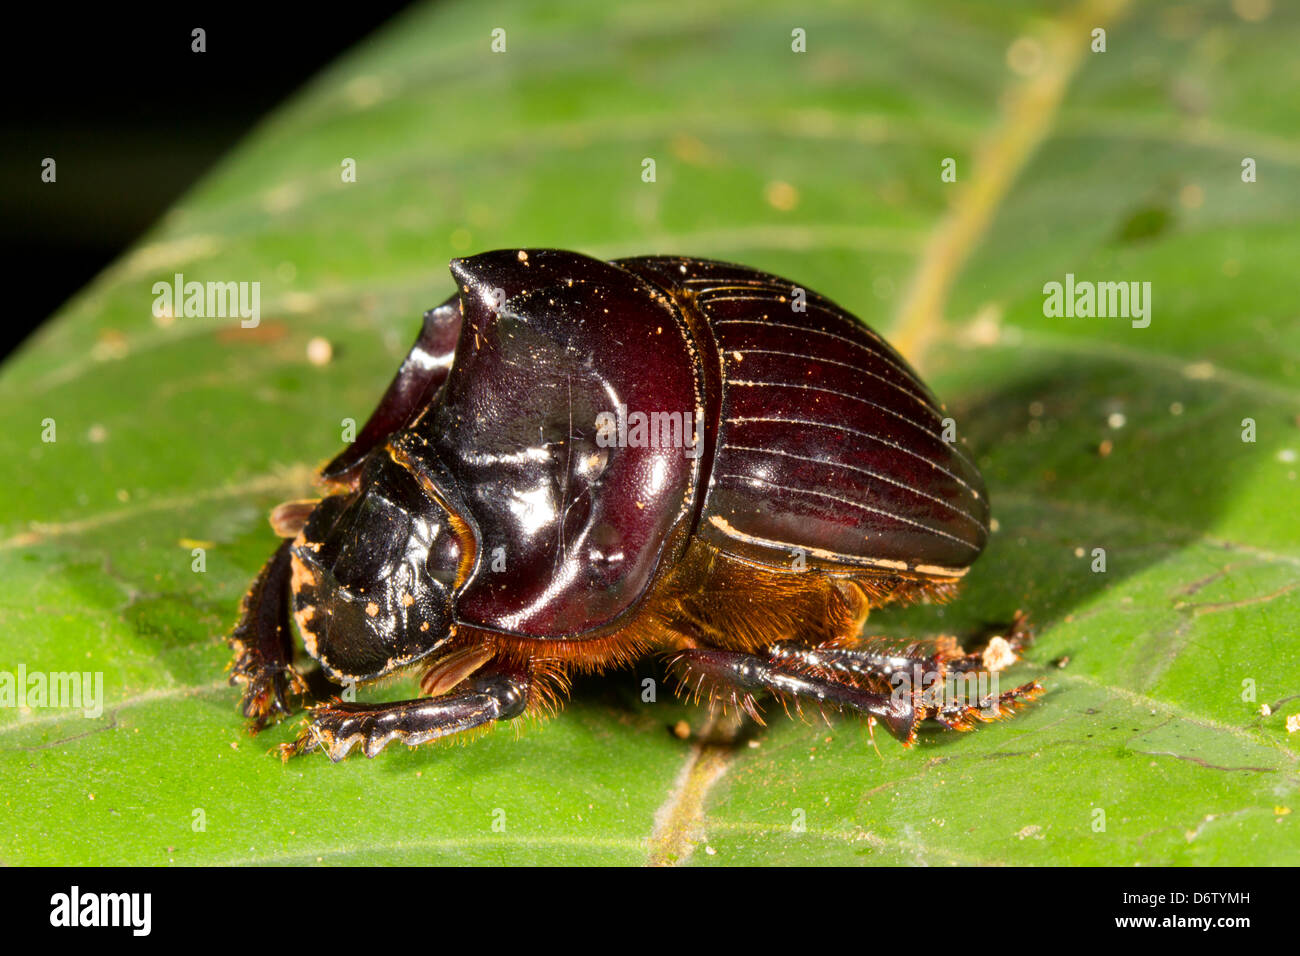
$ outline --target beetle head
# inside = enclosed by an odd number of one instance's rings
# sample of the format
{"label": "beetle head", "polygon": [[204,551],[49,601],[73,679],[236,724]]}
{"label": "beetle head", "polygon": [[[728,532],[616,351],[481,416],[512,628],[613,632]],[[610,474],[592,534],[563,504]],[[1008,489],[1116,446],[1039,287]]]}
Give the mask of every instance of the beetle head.
{"label": "beetle head", "polygon": [[405,666],[445,645],[450,640],[451,602],[461,560],[464,535],[452,513],[424,489],[414,475],[386,454],[376,453],[363,471],[358,490],[351,495],[330,497],[321,502],[292,547],[292,586],[295,617],[308,651],[334,680],[369,680]]}

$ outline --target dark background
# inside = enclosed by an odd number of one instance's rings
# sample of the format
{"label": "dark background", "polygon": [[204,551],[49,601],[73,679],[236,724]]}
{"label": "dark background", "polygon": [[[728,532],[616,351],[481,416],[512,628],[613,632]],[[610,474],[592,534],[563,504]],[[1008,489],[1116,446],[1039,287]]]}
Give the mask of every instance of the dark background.
{"label": "dark background", "polygon": [[[262,118],[326,65],[408,4],[387,0],[341,7],[213,4],[176,7],[133,5],[104,10],[50,3],[12,5],[5,10],[2,41],[5,103],[0,119],[0,249],[9,279],[5,318],[0,329],[0,357],[8,353],[133,242]],[[57,183],[41,181],[41,163],[46,156],[57,160]],[[191,52],[193,28],[206,29],[207,53]]]}

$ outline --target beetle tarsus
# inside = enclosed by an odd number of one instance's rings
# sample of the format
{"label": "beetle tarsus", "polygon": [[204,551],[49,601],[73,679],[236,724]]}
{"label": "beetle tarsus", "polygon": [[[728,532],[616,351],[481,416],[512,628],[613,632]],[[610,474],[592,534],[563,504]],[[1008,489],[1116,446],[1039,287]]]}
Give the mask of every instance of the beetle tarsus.
{"label": "beetle tarsus", "polygon": [[359,745],[366,757],[374,757],[389,743],[395,741],[414,746],[497,721],[508,720],[523,714],[529,700],[529,684],[523,676],[498,671],[476,676],[465,683],[463,691],[445,696],[376,704],[354,703],[335,700],[312,709],[310,725],[291,743],[280,746],[282,760],[322,748],[334,763],[340,761]]}
{"label": "beetle tarsus", "polygon": [[267,725],[275,714],[287,715],[292,712],[287,697],[290,692],[302,694],[306,691],[306,684],[291,665],[292,647],[290,640],[289,611],[290,543],[286,539],[262,569],[243,599],[239,620],[229,639],[235,654],[230,676],[230,684],[243,684],[245,688],[240,710],[249,721],[249,731],[256,734]]}
{"label": "beetle tarsus", "polygon": [[959,699],[949,700],[940,705],[928,707],[926,715],[951,730],[962,731],[972,730],[979,722],[990,722],[1009,718],[1021,709],[1025,704],[1041,695],[1044,689],[1040,683],[1033,681],[1005,692],[988,694],[971,703],[966,703]]}
{"label": "beetle tarsus", "polygon": [[241,712],[249,721],[249,732],[256,734],[266,727],[274,715],[288,715],[293,712],[288,701],[288,693],[303,694],[308,689],[300,675],[291,667],[274,668],[255,662],[245,663],[242,657],[232,672],[232,682],[244,683],[246,687],[241,703]]}

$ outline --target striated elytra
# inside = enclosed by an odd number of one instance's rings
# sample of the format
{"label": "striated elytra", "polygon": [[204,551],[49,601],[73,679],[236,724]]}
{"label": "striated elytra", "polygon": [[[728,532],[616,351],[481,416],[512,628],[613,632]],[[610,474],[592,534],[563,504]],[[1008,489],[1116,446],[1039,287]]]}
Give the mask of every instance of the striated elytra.
{"label": "striated elytra", "polygon": [[[393,739],[413,745],[497,721],[554,709],[571,673],[625,665],[647,653],[667,653],[686,687],[759,717],[755,694],[864,714],[910,745],[923,719],[961,730],[1008,713],[1040,690],[1036,683],[989,693],[983,679],[1015,658],[1024,637],[1020,628],[983,653],[963,653],[951,637],[905,645],[859,634],[870,608],[891,601],[942,600],[951,595],[989,537],[989,506],[981,475],[963,446],[946,440],[939,404],[907,363],[875,333],[835,304],[796,283],[742,266],[685,257],[643,257],[606,262],[566,251],[511,249],[452,261],[458,292],[427,314],[415,344],[357,439],[319,473],[322,499],[280,505],[271,520],[284,541],[246,594],[231,641],[236,653],[232,679],[246,684],[242,708],[255,730],[289,709],[287,694],[307,690],[293,663],[295,625],[307,652],[334,682],[366,682],[412,666],[422,669],[420,698],[385,704],[330,702],[312,707],[309,726],[283,754],[323,749],[337,761],[358,745],[371,757]],[[981,680],[975,697],[935,693],[954,675]]]}

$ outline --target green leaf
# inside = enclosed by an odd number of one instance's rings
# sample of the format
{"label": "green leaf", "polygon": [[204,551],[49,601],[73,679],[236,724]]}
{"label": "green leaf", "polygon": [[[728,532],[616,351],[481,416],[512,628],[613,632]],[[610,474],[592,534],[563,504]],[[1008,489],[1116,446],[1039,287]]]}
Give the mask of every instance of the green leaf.
{"label": "green leaf", "polygon": [[[128,255],[71,302],[0,372],[0,450],[11,465],[0,515],[0,609],[7,671],[102,673],[106,705],[98,718],[51,707],[0,708],[0,861],[7,863],[821,863],[1262,864],[1300,861],[1297,736],[1284,725],[1300,711],[1299,329],[1293,283],[1300,242],[1300,153],[1295,98],[1281,95],[1300,39],[1300,12],[1281,4],[1261,23],[1206,1],[1159,10],[1105,2],[1061,12],[1057,4],[829,4],[793,14],[787,3],[620,5],[573,2],[418,7],[329,71],[262,127]],[[964,735],[930,733],[911,751],[845,717],[828,725],[773,719],[728,742],[689,704],[640,698],[657,665],[580,681],[561,716],[517,735],[506,727],[462,747],[392,748],[377,759],[278,761],[266,751],[296,732],[296,720],[247,738],[223,670],[238,597],[275,545],[264,516],[276,501],[309,493],[311,469],[341,446],[340,421],[366,417],[427,309],[450,294],[449,257],[501,246],[557,246],[599,255],[682,253],[744,261],[819,289],[896,339],[923,367],[985,469],[999,526],[958,602],[875,614],[868,626],[881,634],[968,633],[1024,607],[1039,637],[1010,680],[1042,679],[1049,692],[1016,719]],[[153,285],[180,271],[188,281],[260,281],[262,322],[252,330],[231,319],[152,317]],[[1152,322],[1045,316],[1043,286],[1070,273],[1080,280],[1151,282]],[[312,337],[329,340],[335,358],[322,368],[306,361]],[[1107,53],[1088,50],[1096,26],[1108,29]],[[507,52],[490,52],[492,28],[507,30]],[[957,183],[940,181],[943,158],[957,159]],[[1258,182],[1241,181],[1242,158],[1257,161]],[[793,28],[806,29],[807,53],[791,52]],[[656,159],[657,182],[641,181],[643,158]],[[193,548],[206,549],[206,571],[191,571]],[[356,160],[356,183],[341,182],[344,159]],[[684,719],[695,734],[684,742],[669,730]]]}

